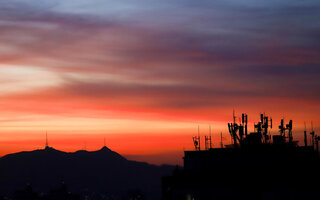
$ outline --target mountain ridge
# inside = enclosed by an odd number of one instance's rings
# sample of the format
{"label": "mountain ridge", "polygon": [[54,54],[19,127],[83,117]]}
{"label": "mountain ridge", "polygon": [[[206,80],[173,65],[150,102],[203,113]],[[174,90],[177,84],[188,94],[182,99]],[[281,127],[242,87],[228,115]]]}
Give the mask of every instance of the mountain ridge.
{"label": "mountain ridge", "polygon": [[71,191],[82,194],[85,192],[98,193],[106,195],[121,195],[131,190],[138,190],[143,192],[150,199],[160,199],[161,193],[161,177],[170,174],[175,166],[165,165],[158,166],[142,162],[129,160],[105,146],[96,151],[89,151],[81,150],[73,152],[65,152],[57,150],[51,147],[30,151],[24,151],[6,155],[0,158],[0,187],[7,193],[11,193],[15,190],[23,188],[25,184],[30,183],[36,191],[45,192],[63,182],[67,184]]}

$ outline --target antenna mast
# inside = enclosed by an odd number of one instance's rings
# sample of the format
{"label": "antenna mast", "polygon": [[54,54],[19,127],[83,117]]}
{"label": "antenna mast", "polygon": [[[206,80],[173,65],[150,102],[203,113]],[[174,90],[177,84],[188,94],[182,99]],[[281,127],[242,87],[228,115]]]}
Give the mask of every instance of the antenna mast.
{"label": "antenna mast", "polygon": [[45,148],[48,148],[49,147],[48,143],[48,139],[47,130],[46,132],[46,139]]}
{"label": "antenna mast", "polygon": [[315,133],[313,127],[313,123],[311,120],[311,132],[310,133],[312,137],[312,145],[314,148],[315,142]]}
{"label": "antenna mast", "polygon": [[223,148],[223,142],[222,131],[221,134],[221,148]]}
{"label": "antenna mast", "polygon": [[201,151],[200,150],[200,132],[199,128],[200,129],[198,124],[198,137],[196,136],[193,137],[194,147],[195,145],[195,150]]}
{"label": "antenna mast", "polygon": [[306,122],[304,122],[304,139],[305,147],[307,147],[307,135],[306,126]]}
{"label": "antenna mast", "polygon": [[209,134],[210,148],[211,149],[212,149],[212,145],[211,132],[211,124],[209,127],[210,131]]}
{"label": "antenna mast", "polygon": [[211,127],[209,124],[209,136],[205,136],[205,150],[207,150],[212,149],[212,145],[211,134]]}

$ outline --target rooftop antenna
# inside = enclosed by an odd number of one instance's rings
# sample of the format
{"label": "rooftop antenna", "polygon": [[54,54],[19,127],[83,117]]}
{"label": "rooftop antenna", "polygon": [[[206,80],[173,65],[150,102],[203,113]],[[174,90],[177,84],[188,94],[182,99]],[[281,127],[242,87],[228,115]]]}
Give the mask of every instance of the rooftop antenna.
{"label": "rooftop antenna", "polygon": [[270,142],[271,136],[267,134],[269,133],[268,132],[269,128],[272,129],[272,118],[268,116],[264,115],[266,114],[264,112],[263,115],[261,113],[261,129],[264,141],[266,143]]}
{"label": "rooftop antenna", "polygon": [[223,148],[223,140],[222,131],[220,135],[221,135],[221,148]]}
{"label": "rooftop antenna", "polygon": [[210,148],[211,149],[212,149],[212,145],[211,132],[211,125],[209,125],[209,138],[210,144],[209,142]]}
{"label": "rooftop antenna", "polygon": [[247,138],[248,133],[247,135],[247,127],[248,117],[246,113],[242,113],[242,123],[241,123],[243,127],[244,125],[244,133]]}
{"label": "rooftop antenna", "polygon": [[104,136],[104,147],[106,147],[106,141]]}
{"label": "rooftop antenna", "polygon": [[315,135],[315,133],[313,127],[313,122],[311,121],[312,130],[311,134],[312,134],[313,147],[313,149],[315,145],[316,147],[316,151],[319,152],[319,146],[320,136]]}
{"label": "rooftop antenna", "polygon": [[305,147],[307,147],[307,135],[306,126],[306,122],[304,122],[304,139]]}
{"label": "rooftop antenna", "polygon": [[320,136],[315,136],[316,147],[316,151],[319,152],[319,146]]}
{"label": "rooftop antenna", "polygon": [[290,143],[294,142],[293,141],[292,130],[292,119],[291,121],[290,119],[289,124],[286,124],[286,128],[288,131],[289,144]]}
{"label": "rooftop antenna", "polygon": [[237,132],[238,132],[240,127],[239,126],[236,122],[235,124],[235,117],[236,119],[235,114],[233,109],[233,123],[228,123],[228,130],[230,134],[231,138],[231,143],[232,141],[235,147],[238,146],[238,140],[241,144],[241,141],[238,135],[237,136]]}
{"label": "rooftop antenna", "polygon": [[240,143],[242,143],[245,135],[247,138],[247,114],[243,113],[242,113],[240,118],[239,119],[240,123],[239,121],[239,125],[238,127],[239,131]]}
{"label": "rooftop antenna", "polygon": [[199,148],[199,152],[201,148],[200,141],[200,128],[198,124],[198,134]]}
{"label": "rooftop antenna", "polygon": [[284,137],[285,135],[285,129],[284,124],[284,120],[282,117],[279,128],[280,130],[280,135]]}
{"label": "rooftop antenna", "polygon": [[199,124],[198,127],[198,137],[196,136],[193,137],[193,142],[195,147],[195,151],[196,150],[200,151],[200,135]]}
{"label": "rooftop antenna", "polygon": [[212,148],[211,133],[211,125],[209,125],[209,136],[205,136],[205,150],[208,150]]}
{"label": "rooftop antenna", "polygon": [[311,121],[311,132],[310,133],[312,137],[312,144],[313,148],[315,144],[315,139],[314,141],[315,137],[314,138],[315,135],[313,127],[313,121]]}

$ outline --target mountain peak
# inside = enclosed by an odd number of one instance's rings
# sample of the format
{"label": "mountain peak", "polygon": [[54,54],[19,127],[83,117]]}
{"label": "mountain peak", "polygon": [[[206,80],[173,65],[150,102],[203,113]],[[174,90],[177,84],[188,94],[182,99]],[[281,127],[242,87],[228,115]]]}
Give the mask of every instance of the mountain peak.
{"label": "mountain peak", "polygon": [[43,149],[46,151],[58,151],[52,147],[48,146],[47,146]]}
{"label": "mountain peak", "polygon": [[99,151],[111,151],[107,146],[103,146]]}
{"label": "mountain peak", "polygon": [[44,147],[46,148],[40,150],[40,151],[48,153],[67,153],[62,151],[61,151],[49,146]]}
{"label": "mountain peak", "polygon": [[[134,161],[129,161],[116,152],[111,150],[106,145],[97,151],[86,151],[84,150],[71,153],[60,151],[46,145],[46,148],[30,151],[20,152],[8,155],[0,158],[0,185],[1,191],[11,192],[23,187],[25,183],[28,183],[32,181],[32,185],[35,186],[35,190],[43,192],[50,190],[52,186],[62,182],[61,180],[65,181],[75,192],[82,193],[87,190],[96,193],[108,189],[115,194],[118,194],[119,187],[123,191],[130,191],[138,186],[140,191],[145,191],[151,195],[156,193],[155,197],[160,195],[160,181],[161,177],[170,173],[173,168],[169,167],[165,168]],[[77,181],[74,180],[77,176]],[[152,187],[147,186],[152,185]]]}

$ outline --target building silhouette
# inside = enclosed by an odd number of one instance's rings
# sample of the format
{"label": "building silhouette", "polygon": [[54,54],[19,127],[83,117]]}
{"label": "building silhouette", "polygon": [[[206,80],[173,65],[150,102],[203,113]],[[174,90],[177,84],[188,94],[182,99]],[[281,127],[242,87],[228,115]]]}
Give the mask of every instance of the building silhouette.
{"label": "building silhouette", "polygon": [[[286,125],[282,119],[279,126],[279,134],[271,136],[268,131],[273,126],[271,118],[262,114],[258,123],[254,125],[254,132],[248,133],[247,125],[247,114],[242,114],[240,123],[236,123],[235,116],[233,122],[228,124],[229,132],[232,139],[232,144],[224,146],[226,148],[208,148],[208,144],[203,151],[200,147],[200,136],[194,138],[195,151],[184,151],[184,168],[175,170],[171,176],[163,177],[162,182],[162,186],[163,200],[185,200],[236,199],[311,199],[319,197],[318,190],[318,186],[320,163],[319,152],[315,150],[317,141],[314,139],[313,145],[309,146],[305,142],[304,146],[298,146],[298,142],[293,140],[293,135],[292,128],[293,124],[291,119]],[[312,131],[310,135],[313,139],[317,137]],[[305,140],[307,140],[307,134],[305,134]],[[204,138],[208,143],[208,137]]]}

